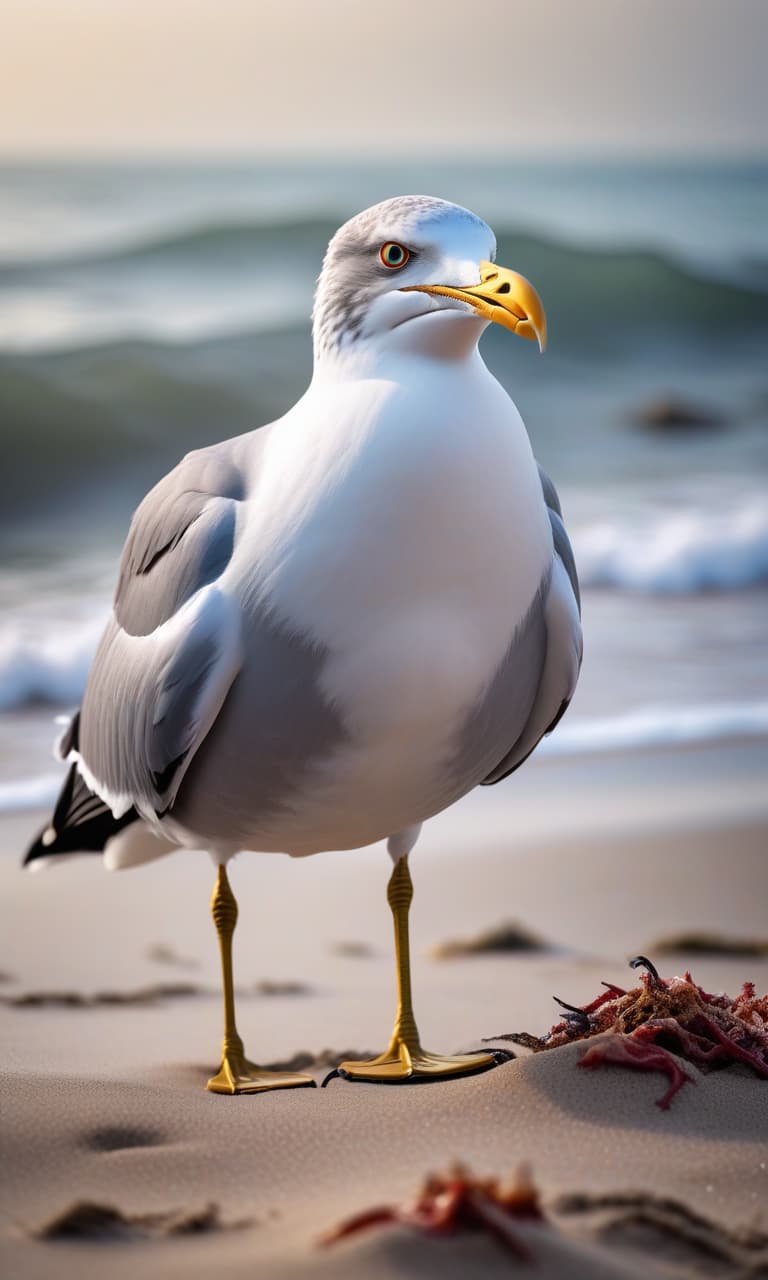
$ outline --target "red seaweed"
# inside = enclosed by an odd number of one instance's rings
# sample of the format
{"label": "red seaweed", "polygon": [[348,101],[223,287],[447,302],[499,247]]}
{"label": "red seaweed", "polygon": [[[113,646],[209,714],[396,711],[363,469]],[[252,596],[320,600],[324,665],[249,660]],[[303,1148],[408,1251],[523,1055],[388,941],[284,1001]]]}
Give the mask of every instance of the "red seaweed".
{"label": "red seaweed", "polygon": [[374,1206],[340,1223],[324,1234],[318,1242],[322,1246],[327,1246],[371,1228],[397,1224],[410,1227],[430,1236],[445,1236],[462,1230],[487,1232],[521,1260],[531,1261],[530,1250],[514,1231],[514,1221],[543,1221],[538,1192],[525,1169],[520,1170],[512,1183],[503,1187],[496,1178],[478,1179],[461,1165],[456,1165],[447,1174],[430,1174],[414,1198],[398,1205]]}
{"label": "red seaweed", "polygon": [[661,978],[651,963],[638,956],[631,967],[645,966],[639,986],[627,991],[608,983],[596,998],[584,1006],[564,1005],[566,1015],[539,1039],[526,1033],[495,1037],[524,1044],[537,1053],[577,1041],[603,1038],[585,1052],[578,1065],[591,1069],[607,1063],[637,1070],[660,1071],[669,1076],[670,1086],[656,1104],[666,1110],[679,1090],[694,1078],[679,1065],[681,1058],[703,1069],[720,1068],[737,1061],[748,1066],[760,1077],[768,1080],[768,995],[756,996],[754,983],[745,983],[736,998],[704,991],[687,971],[682,977]]}
{"label": "red seaweed", "polygon": [[673,1098],[686,1082],[693,1082],[693,1078],[681,1068],[678,1061],[670,1052],[658,1045],[645,1043],[626,1035],[606,1037],[585,1052],[579,1062],[580,1067],[592,1069],[607,1064],[625,1067],[636,1070],[659,1071],[668,1075],[670,1080],[669,1088],[655,1103],[662,1109],[668,1109]]}

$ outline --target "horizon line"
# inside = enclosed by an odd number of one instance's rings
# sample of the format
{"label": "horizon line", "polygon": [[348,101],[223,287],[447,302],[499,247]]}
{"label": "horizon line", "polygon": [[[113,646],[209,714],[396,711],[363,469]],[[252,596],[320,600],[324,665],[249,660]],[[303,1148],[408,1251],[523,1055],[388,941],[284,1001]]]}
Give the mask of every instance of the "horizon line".
{"label": "horizon line", "polygon": [[555,144],[532,147],[519,146],[501,150],[497,148],[445,148],[428,145],[404,153],[383,149],[371,150],[362,146],[342,145],[323,147],[297,145],[201,148],[182,144],[147,147],[121,145],[114,148],[71,146],[10,146],[0,143],[0,164],[161,164],[172,161],[190,164],[226,165],[255,162],[320,164],[331,160],[337,163],[402,164],[448,163],[466,165],[484,165],[516,161],[534,164],[605,163],[619,165],[637,163],[673,164],[686,166],[707,163],[754,165],[768,165],[768,149],[705,146],[681,148],[646,145],[615,146],[584,144]]}

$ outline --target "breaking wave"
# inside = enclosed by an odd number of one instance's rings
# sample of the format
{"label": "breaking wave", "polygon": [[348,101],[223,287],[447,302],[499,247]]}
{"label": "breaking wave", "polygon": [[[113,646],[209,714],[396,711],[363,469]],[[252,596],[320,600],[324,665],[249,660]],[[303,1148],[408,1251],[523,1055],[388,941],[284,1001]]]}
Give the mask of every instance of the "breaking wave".
{"label": "breaking wave", "polygon": [[0,633],[0,713],[34,706],[69,707],[77,705],[82,695],[87,675],[105,619],[94,620],[66,626],[52,619],[45,630],[30,635],[27,628],[12,622],[4,624]]}
{"label": "breaking wave", "polygon": [[730,591],[754,587],[768,582],[768,504],[755,500],[745,504],[742,509],[723,515],[711,510],[691,510],[634,525],[610,521],[601,522],[573,531],[573,541],[580,578],[584,587],[607,588],[650,594],[696,594],[709,591]]}
{"label": "breaking wave", "polygon": [[63,778],[63,773],[48,773],[34,777],[0,782],[0,813],[12,813],[51,807],[55,803]]}
{"label": "breaking wave", "polygon": [[565,718],[552,735],[544,740],[537,749],[537,754],[558,757],[658,748],[669,746],[705,744],[723,740],[768,736],[768,700],[745,702],[729,702],[705,706],[675,707],[642,707],[621,716],[589,719]]}

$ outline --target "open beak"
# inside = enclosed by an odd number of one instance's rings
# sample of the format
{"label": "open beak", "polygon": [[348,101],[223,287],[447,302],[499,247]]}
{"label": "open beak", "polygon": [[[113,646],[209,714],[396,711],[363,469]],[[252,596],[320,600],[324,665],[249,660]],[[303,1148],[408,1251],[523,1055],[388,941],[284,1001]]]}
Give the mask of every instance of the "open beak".
{"label": "open beak", "polygon": [[541,300],[531,283],[518,273],[484,260],[480,265],[480,282],[478,286],[458,287],[443,285],[416,285],[404,287],[402,291],[416,291],[454,298],[468,303],[485,319],[499,324],[522,337],[538,341],[540,352],[545,350],[547,332],[545,311]]}

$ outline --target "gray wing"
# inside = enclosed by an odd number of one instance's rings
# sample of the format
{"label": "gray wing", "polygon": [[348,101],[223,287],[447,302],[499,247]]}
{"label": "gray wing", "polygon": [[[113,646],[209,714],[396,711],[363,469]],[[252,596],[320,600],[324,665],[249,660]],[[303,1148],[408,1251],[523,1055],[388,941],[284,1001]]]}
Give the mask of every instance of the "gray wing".
{"label": "gray wing", "polygon": [[222,445],[190,454],[145,497],[135,513],[124,548],[113,610],[120,626],[131,635],[147,635],[170,618],[197,590],[218,578],[230,560],[234,542],[237,503],[243,498],[243,476],[233,460],[226,456]]}
{"label": "gray wing", "polygon": [[80,714],[76,757],[85,782],[109,805],[116,817],[133,806],[150,821],[170,807],[189,763],[217,716],[240,664],[240,613],[238,604],[221,586],[221,577],[230,561],[235,541],[237,511],[245,490],[232,443],[190,454],[148,494],[135,513],[124,549],[113,613],[92,665]]}
{"label": "gray wing", "polygon": [[549,516],[553,540],[553,565],[542,607],[546,642],[546,651],[533,703],[523,730],[516,739],[512,747],[484,780],[484,785],[491,785],[502,780],[522,764],[535,748],[543,736],[553,730],[566,710],[574,692],[580,669],[582,656],[581,606],[579,585],[573,552],[563,521],[559,498],[554,485],[543,469],[539,467],[542,490]]}

